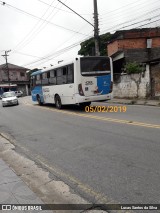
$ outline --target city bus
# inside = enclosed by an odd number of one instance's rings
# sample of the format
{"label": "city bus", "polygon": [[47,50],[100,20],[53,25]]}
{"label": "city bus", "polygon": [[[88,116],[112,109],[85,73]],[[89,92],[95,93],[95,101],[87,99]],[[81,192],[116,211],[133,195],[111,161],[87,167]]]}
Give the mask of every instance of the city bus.
{"label": "city bus", "polygon": [[96,101],[104,101],[112,99],[113,74],[112,61],[110,57],[102,56],[89,56],[87,57],[83,57],[75,58],[74,60],[67,63],[59,64],[49,69],[40,70],[35,72],[31,74],[31,88],[32,100],[37,102],[41,105],[46,103],[50,103],[55,104],[56,108],[61,109],[63,105],[79,105],[83,107],[87,106]]}

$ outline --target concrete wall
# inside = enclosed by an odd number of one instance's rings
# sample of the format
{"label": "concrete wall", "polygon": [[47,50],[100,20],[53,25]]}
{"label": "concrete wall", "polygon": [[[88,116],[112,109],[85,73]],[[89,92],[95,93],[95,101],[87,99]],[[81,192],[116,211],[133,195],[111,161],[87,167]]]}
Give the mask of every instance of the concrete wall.
{"label": "concrete wall", "polygon": [[[26,72],[27,71],[23,70],[10,69],[9,72],[10,81],[27,81],[29,80],[27,74],[26,76]],[[0,81],[8,81],[8,71],[5,69],[0,69]],[[22,75],[23,72],[23,77]]]}
{"label": "concrete wall", "polygon": [[154,63],[150,65],[151,67],[151,90],[152,94],[151,94],[153,98],[160,98],[160,63],[155,63],[154,65]]}
{"label": "concrete wall", "polygon": [[118,83],[115,83],[114,81],[113,90],[113,95],[114,97],[123,98],[145,98],[149,96],[150,94],[150,76],[149,67],[147,64],[146,69],[147,70],[143,73],[139,74],[132,74],[128,75],[124,74],[121,75],[119,80]]}

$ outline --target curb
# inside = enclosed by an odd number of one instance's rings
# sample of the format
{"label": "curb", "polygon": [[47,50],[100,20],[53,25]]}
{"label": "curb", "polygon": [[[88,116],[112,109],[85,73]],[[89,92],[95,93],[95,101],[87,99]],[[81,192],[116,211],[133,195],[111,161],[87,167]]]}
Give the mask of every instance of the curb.
{"label": "curb", "polygon": [[108,103],[119,104],[134,105],[138,105],[151,106],[160,107],[160,102],[154,102],[156,101],[151,102],[153,101],[141,100],[112,100],[108,101]]}

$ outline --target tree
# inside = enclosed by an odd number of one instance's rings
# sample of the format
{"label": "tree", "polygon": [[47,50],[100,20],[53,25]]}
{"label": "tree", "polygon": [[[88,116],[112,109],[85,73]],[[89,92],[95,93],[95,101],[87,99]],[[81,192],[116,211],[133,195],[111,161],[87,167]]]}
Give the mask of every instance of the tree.
{"label": "tree", "polygon": [[131,74],[140,73],[144,71],[144,68],[140,66],[137,62],[129,62],[131,63],[127,63],[125,66],[125,69],[127,73],[127,74]]}
{"label": "tree", "polygon": [[[95,47],[94,38],[91,38],[85,41],[80,44],[81,45],[81,49],[78,52],[79,55],[88,56],[88,55],[91,56],[95,55]],[[100,54],[101,56],[105,56],[107,55],[107,51],[106,46],[107,42],[110,41],[111,37],[111,34],[109,33],[105,33],[107,34],[100,35],[99,40]]]}

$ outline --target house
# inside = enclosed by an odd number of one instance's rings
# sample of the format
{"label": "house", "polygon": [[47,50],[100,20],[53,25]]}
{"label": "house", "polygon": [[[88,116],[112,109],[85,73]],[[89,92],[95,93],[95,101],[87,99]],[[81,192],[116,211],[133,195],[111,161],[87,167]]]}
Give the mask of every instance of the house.
{"label": "house", "polygon": [[29,78],[26,74],[27,69],[23,67],[18,66],[13,64],[8,63],[8,67],[4,64],[0,65],[0,83],[1,85],[10,83],[8,84],[13,85],[11,84],[17,85],[17,89],[22,91],[24,95],[28,95],[29,93],[29,89],[30,85]]}
{"label": "house", "polygon": [[[160,98],[160,64],[159,66],[160,60],[160,28],[143,28],[141,29],[135,29],[118,31],[113,34],[111,40],[107,46],[108,55],[112,57],[113,61],[113,65],[114,81],[115,84],[114,91],[115,96],[120,97],[126,97],[131,98],[136,97],[144,98],[149,97]],[[144,73],[138,74],[126,75],[124,68],[125,64],[135,62],[136,62],[143,66],[144,66]]]}

